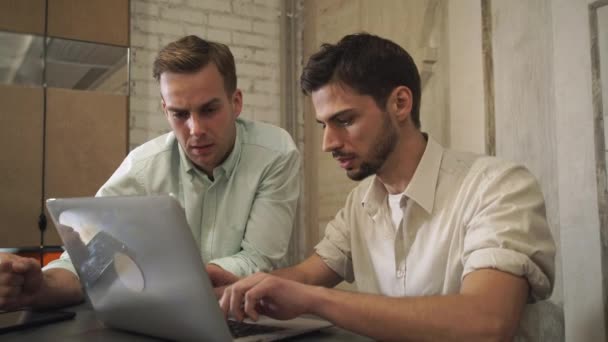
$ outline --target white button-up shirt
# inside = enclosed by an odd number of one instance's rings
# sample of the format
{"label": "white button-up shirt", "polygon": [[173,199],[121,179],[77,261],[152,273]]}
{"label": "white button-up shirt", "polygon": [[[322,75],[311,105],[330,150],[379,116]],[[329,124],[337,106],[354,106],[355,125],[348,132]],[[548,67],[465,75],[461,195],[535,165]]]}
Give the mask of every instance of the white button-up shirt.
{"label": "white button-up shirt", "polygon": [[349,282],[355,281],[359,291],[392,296],[417,296],[459,294],[464,275],[479,269],[492,268],[526,278],[530,285],[531,300],[547,298],[553,292],[555,245],[546,220],[544,201],[539,185],[529,171],[521,166],[495,158],[446,150],[429,136],[425,151],[412,179],[402,198],[403,219],[396,228],[392,222],[385,186],[374,176],[365,180],[350,193],[344,207],[327,226],[324,239],[315,247],[317,253],[332,269]]}

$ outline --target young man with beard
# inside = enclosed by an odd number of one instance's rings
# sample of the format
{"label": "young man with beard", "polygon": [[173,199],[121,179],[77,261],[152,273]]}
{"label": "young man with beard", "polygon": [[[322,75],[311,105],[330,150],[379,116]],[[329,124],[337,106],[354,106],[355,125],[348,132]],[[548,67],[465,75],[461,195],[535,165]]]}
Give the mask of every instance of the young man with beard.
{"label": "young man with beard", "polygon": [[[241,320],[246,316],[256,319],[260,313],[285,320],[304,313],[316,314],[343,328],[380,340],[448,341],[509,340],[516,336],[531,336],[522,320],[528,303],[549,297],[553,288],[555,247],[546,221],[543,196],[535,179],[524,167],[494,158],[447,150],[420,129],[419,113],[421,92],[419,75],[411,56],[394,42],[368,34],[347,35],[335,45],[325,44],[310,59],[302,74],[301,83],[304,92],[311,95],[317,119],[324,129],[323,150],[331,153],[352,180],[364,180],[348,196],[345,206],[327,226],[324,239],[314,248],[316,253],[300,264],[268,274],[260,273],[241,280],[226,288],[219,303],[224,311]],[[343,280],[355,281],[360,294],[329,289]]]}
{"label": "young man with beard", "polygon": [[[97,196],[174,194],[184,208],[188,222],[205,262],[209,263],[206,268],[214,285],[219,286],[234,281],[235,277],[284,266],[300,190],[300,158],[295,145],[288,133],[278,127],[239,118],[243,103],[243,95],[237,87],[235,60],[227,46],[203,40],[195,36],[188,36],[169,44],[160,51],[154,63],[153,75],[160,84],[162,108],[173,131],[148,142],[133,150],[97,194]],[[43,272],[34,260],[7,254],[0,254],[0,310],[26,306],[43,307],[65,305],[82,300],[80,284],[68,255],[64,253],[60,259],[49,264]],[[163,241],[158,241],[158,247],[168,254],[174,246],[163,246]]]}

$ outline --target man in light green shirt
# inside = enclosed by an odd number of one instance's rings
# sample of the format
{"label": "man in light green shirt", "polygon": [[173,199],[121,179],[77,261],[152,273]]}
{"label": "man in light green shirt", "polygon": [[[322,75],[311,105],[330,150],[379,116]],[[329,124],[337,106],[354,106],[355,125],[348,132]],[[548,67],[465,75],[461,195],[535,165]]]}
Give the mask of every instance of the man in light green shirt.
{"label": "man in light green shirt", "polygon": [[[237,134],[234,148],[226,160],[213,171],[213,181],[190,160],[179,145],[173,132],[160,136],[133,150],[114,174],[98,192],[96,196],[173,194],[185,209],[188,222],[204,260],[240,276],[283,266],[291,233],[299,191],[299,154],[289,134],[274,126],[242,119],[236,119]],[[45,269],[60,267],[74,270],[66,253],[62,258],[49,264]]]}
{"label": "man in light green shirt", "polygon": [[[203,40],[195,36],[188,36],[168,45],[160,51],[155,61],[153,74],[160,84],[162,108],[173,131],[148,142],[132,151],[112,176],[98,192],[96,196],[173,194],[184,207],[187,219],[214,286],[219,286],[234,281],[235,275],[243,276],[284,266],[300,190],[300,158],[295,145],[288,133],[277,127],[238,118],[242,108],[243,99],[241,91],[237,89],[234,58],[226,46]],[[68,255],[64,253],[61,258],[48,265],[42,272],[39,266],[31,260],[8,254],[0,254],[0,310],[25,306],[44,307],[75,303],[83,299],[80,284]],[[173,246],[165,246],[168,253]]]}

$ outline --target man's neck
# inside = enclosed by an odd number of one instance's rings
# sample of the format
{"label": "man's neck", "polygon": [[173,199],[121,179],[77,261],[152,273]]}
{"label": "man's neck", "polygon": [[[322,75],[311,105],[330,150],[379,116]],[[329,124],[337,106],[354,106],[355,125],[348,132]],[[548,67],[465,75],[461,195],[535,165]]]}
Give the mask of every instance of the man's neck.
{"label": "man's neck", "polygon": [[402,135],[400,140],[381,169],[377,174],[378,179],[382,182],[390,194],[396,194],[403,193],[409,184],[424,153],[427,142],[424,136],[420,131],[416,129]]}

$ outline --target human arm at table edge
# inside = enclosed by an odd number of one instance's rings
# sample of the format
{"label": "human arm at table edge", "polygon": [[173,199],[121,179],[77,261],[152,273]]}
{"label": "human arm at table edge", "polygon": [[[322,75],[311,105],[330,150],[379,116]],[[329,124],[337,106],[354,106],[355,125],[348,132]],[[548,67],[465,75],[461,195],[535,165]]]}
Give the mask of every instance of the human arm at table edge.
{"label": "human arm at table edge", "polygon": [[464,279],[461,292],[454,295],[419,297],[404,297],[398,298],[342,291],[316,287],[310,287],[312,304],[310,312],[324,318],[345,329],[380,340],[451,341],[507,341],[512,339],[517,329],[528,294],[528,284],[526,279],[496,270],[484,269],[469,273]]}
{"label": "human arm at table edge", "polygon": [[32,302],[30,306],[35,309],[46,309],[72,305],[80,303],[84,300],[84,294],[82,290],[80,282],[76,275],[68,270],[60,268],[53,268],[48,270],[43,271],[43,281],[39,290]]}
{"label": "human arm at table edge", "polygon": [[299,264],[289,267],[276,270],[271,272],[272,275],[306,284],[327,287],[334,287],[343,280],[340,276],[329,267],[327,265],[318,254],[314,253],[308,258]]}

